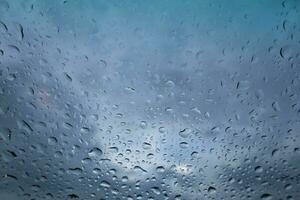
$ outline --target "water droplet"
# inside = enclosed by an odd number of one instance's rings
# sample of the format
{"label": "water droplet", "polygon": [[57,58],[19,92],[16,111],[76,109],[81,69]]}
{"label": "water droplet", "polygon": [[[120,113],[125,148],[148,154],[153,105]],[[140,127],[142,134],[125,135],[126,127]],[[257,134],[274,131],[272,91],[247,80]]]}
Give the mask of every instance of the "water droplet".
{"label": "water droplet", "polygon": [[64,72],[64,75],[67,80],[71,82],[72,82],[72,78],[68,73]]}
{"label": "water droplet", "polygon": [[255,166],[255,172],[258,173],[262,173],[263,172],[263,168],[261,166],[257,166],[256,168]]}
{"label": "water droplet", "polygon": [[152,147],[150,143],[144,142],[143,145],[143,149],[148,150],[152,148],[150,147]]}
{"label": "water droplet", "polygon": [[211,194],[215,194],[216,192],[216,188],[212,186],[211,185],[208,189],[208,192]]}
{"label": "water droplet", "polygon": [[49,137],[48,139],[48,143],[49,145],[53,145],[57,144],[58,141],[56,137]]}
{"label": "water droplet", "polygon": [[106,188],[110,188],[111,186],[111,184],[109,182],[105,181],[101,181],[100,186]]}
{"label": "water droplet", "polygon": [[142,129],[146,129],[147,127],[147,122],[146,121],[142,121],[140,122],[140,126]]}
{"label": "water droplet", "polygon": [[272,200],[273,198],[274,197],[270,194],[266,193],[262,195],[261,196],[261,200]]}
{"label": "water droplet", "polygon": [[180,142],[179,146],[182,148],[188,148],[189,144],[186,142]]}
{"label": "water droplet", "polygon": [[68,173],[75,175],[81,175],[83,172],[84,171],[80,168],[69,168],[68,171]]}
{"label": "water droplet", "polygon": [[165,172],[165,168],[162,166],[158,166],[156,169],[156,170],[158,173],[162,173]]}
{"label": "water droplet", "polygon": [[188,128],[186,128],[184,129],[179,131],[179,135],[184,138],[187,138],[192,132],[192,130]]}
{"label": "water droplet", "polygon": [[24,30],[21,24],[18,24],[18,27],[20,35],[20,39],[23,40],[24,38]]}
{"label": "water droplet", "polygon": [[102,150],[96,147],[95,147],[89,151],[88,155],[91,157],[98,157],[102,156],[103,153]]}
{"label": "water droplet", "polygon": [[278,102],[273,102],[272,105],[272,107],[275,112],[280,111],[280,107]]}
{"label": "water droplet", "polygon": [[134,166],[134,170],[138,173],[140,172],[147,173],[147,170],[146,170],[139,166]]}

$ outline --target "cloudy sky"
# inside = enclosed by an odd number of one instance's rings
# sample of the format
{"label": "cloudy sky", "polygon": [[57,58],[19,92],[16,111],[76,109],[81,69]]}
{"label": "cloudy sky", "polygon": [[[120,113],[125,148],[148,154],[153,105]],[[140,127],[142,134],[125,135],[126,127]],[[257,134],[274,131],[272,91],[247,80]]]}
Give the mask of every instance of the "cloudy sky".
{"label": "cloudy sky", "polygon": [[296,200],[300,198],[300,3],[296,0],[272,0],[234,1],[226,2],[222,0],[184,1],[176,0],[144,1],[22,0],[0,0],[0,199],[14,200],[38,199],[181,199],[188,200],[213,199]]}

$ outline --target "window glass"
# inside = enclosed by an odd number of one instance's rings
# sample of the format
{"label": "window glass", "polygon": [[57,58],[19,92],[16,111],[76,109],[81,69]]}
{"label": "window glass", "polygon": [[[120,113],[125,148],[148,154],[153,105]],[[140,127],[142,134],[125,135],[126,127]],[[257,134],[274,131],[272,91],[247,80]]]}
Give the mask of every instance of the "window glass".
{"label": "window glass", "polygon": [[300,198],[300,0],[260,0],[242,1],[204,0],[200,1],[158,0],[151,1],[91,0],[0,0],[0,196],[1,200],[121,199],[160,200],[164,199],[189,200],[213,199],[218,200],[296,200]]}

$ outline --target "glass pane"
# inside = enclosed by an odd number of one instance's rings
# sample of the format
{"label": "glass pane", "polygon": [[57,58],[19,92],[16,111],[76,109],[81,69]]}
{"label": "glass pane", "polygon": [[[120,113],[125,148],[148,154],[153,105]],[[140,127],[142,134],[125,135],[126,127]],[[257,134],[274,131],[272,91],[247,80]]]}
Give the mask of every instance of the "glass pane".
{"label": "glass pane", "polygon": [[295,200],[300,199],[300,0],[263,0],[242,1],[204,0],[200,1],[160,0],[149,1],[93,0],[0,0],[0,200],[118,199],[199,200],[205,199],[226,200]]}

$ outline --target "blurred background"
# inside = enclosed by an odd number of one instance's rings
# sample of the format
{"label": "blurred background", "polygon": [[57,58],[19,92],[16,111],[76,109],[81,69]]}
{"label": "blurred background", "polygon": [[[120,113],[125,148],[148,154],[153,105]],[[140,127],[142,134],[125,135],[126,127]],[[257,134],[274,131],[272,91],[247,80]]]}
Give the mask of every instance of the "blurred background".
{"label": "blurred background", "polygon": [[161,199],[192,200],[212,199],[219,200],[300,200],[300,0],[254,0],[250,1],[196,0],[112,1],[98,0],[0,0],[0,200],[62,200],[66,199],[101,200],[105,199],[148,200]]}

